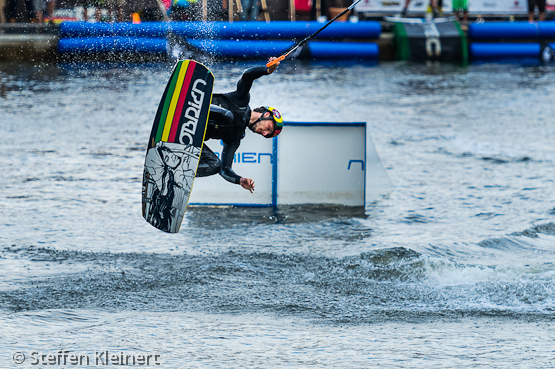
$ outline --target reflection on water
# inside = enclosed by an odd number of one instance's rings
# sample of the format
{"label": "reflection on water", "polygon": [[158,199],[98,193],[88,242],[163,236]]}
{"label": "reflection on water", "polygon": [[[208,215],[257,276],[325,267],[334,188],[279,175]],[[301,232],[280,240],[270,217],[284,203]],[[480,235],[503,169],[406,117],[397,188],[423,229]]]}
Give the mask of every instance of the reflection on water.
{"label": "reflection on water", "polygon": [[339,206],[329,205],[287,205],[276,207],[235,207],[231,206],[211,207],[195,206],[193,205],[188,208],[188,221],[191,226],[202,226],[210,228],[228,227],[232,228],[237,226],[264,224],[312,223],[343,218],[349,219],[352,218],[365,218],[364,207]]}

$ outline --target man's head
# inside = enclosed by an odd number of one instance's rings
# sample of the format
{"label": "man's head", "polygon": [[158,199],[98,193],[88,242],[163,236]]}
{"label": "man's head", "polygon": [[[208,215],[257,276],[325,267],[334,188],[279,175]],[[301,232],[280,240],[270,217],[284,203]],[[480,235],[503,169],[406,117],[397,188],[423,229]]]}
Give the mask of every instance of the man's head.
{"label": "man's head", "polygon": [[253,112],[257,113],[258,118],[254,117],[255,119],[249,124],[249,128],[254,132],[262,135],[267,138],[271,138],[277,136],[281,131],[283,127],[283,119],[281,115],[278,110],[272,107],[258,107],[253,110]]}

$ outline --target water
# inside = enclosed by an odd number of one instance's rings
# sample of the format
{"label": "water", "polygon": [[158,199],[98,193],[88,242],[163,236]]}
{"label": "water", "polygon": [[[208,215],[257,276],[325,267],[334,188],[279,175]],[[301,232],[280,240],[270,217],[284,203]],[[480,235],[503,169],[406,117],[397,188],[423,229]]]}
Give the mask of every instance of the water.
{"label": "water", "polygon": [[[555,367],[555,336],[552,328],[555,311],[555,204],[553,192],[555,67],[551,65],[487,64],[463,68],[451,65],[388,63],[378,65],[310,64],[287,62],[272,75],[255,82],[252,92],[252,106],[273,104],[290,121],[368,121],[376,148],[395,188],[365,214],[359,209],[335,207],[287,207],[276,210],[191,208],[178,235],[166,235],[147,224],[140,214],[141,182],[146,140],[171,67],[165,64],[137,65],[72,64],[48,65],[0,65],[0,171],[0,253],[0,368],[52,365],[72,367],[106,366],[108,357],[160,355],[148,365],[169,368],[319,367],[326,368],[428,368],[432,367],[535,368]],[[229,91],[248,64],[210,64],[216,76],[216,91]],[[63,365],[64,351],[90,361]],[[15,365],[24,354],[25,364]]]}

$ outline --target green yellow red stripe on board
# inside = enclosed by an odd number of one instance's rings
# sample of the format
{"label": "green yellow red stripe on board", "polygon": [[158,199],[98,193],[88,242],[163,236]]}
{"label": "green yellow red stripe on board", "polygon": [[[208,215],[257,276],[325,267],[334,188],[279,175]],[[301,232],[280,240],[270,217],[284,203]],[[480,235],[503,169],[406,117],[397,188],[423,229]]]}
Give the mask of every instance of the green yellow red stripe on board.
{"label": "green yellow red stripe on board", "polygon": [[178,63],[171,79],[167,95],[166,95],[161,114],[158,121],[158,127],[155,140],[154,142],[162,141],[167,142],[174,142],[179,123],[179,119],[187,93],[192,75],[197,63],[193,61],[186,60]]}
{"label": "green yellow red stripe on board", "polygon": [[182,90],[185,93],[181,93],[179,97],[175,111],[171,125],[171,127],[168,138],[168,142],[175,142],[175,139],[177,132],[181,115],[185,102],[192,78],[193,74],[195,70],[196,63],[194,61],[190,61],[182,85]]}
{"label": "green yellow red stripe on board", "polygon": [[178,62],[175,68],[171,78],[170,82],[167,87],[167,90],[163,97],[164,101],[161,105],[162,109],[160,115],[157,114],[156,120],[158,123],[156,135],[153,141],[152,145],[153,147],[155,142],[159,142],[162,138],[162,135],[164,130],[164,126],[171,101],[175,88],[178,79],[179,73],[182,67],[183,62]]}

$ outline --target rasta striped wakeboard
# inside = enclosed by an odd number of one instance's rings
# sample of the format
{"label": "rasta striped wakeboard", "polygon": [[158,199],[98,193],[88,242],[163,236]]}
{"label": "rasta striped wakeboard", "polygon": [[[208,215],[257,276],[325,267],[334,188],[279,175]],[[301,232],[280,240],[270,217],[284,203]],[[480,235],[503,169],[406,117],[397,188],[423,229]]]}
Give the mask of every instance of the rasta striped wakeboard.
{"label": "rasta striped wakeboard", "polygon": [[210,107],[214,78],[213,73],[203,65],[192,60],[182,60],[177,63],[165,90],[158,108],[148,143],[143,174],[142,193],[142,213],[147,222],[160,230],[170,233],[177,233],[181,225],[188,202],[202,149]]}

